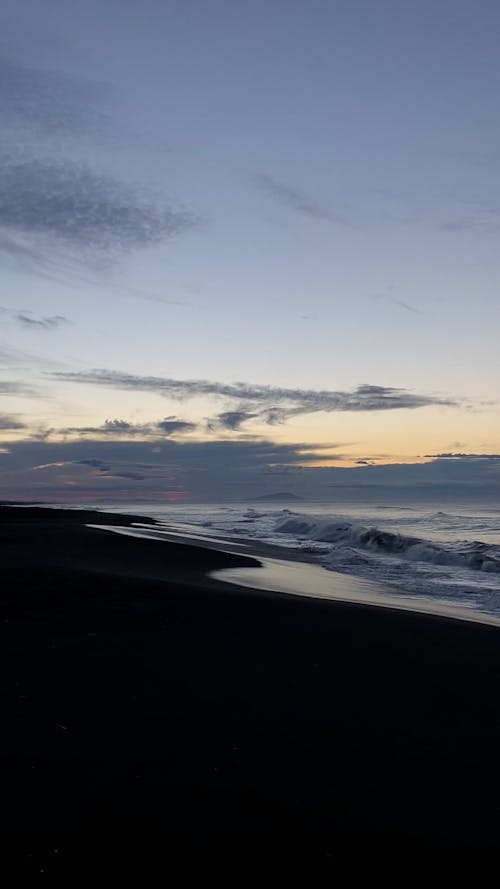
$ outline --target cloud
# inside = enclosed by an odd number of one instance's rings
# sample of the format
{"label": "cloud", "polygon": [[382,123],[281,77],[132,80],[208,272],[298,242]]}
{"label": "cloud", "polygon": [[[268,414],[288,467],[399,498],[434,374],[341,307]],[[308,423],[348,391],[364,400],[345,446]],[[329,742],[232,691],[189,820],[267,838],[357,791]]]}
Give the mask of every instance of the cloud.
{"label": "cloud", "polygon": [[71,323],[67,317],[62,315],[42,316],[37,317],[33,316],[33,313],[25,311],[26,312],[9,312],[12,318],[23,326],[33,329],[39,329],[48,330],[56,328],[63,325]]}
{"label": "cloud", "polygon": [[5,133],[8,129],[11,143],[15,139],[19,146],[26,147],[42,143],[53,150],[70,149],[78,145],[103,147],[107,151],[115,151],[121,147],[146,149],[150,155],[160,153],[163,157],[168,147],[163,137],[154,136],[150,131],[135,131],[131,119],[126,123],[118,121],[113,115],[113,103],[119,96],[116,86],[91,79],[78,77],[68,72],[22,64],[12,58],[4,56],[0,58],[0,127]]}
{"label": "cloud", "polygon": [[407,302],[391,297],[389,297],[390,301],[396,305],[412,313],[421,315],[424,314],[422,310]]}
{"label": "cloud", "polygon": [[442,222],[439,227],[443,231],[464,231],[474,229],[478,222],[472,217],[468,216],[469,217],[459,217]]}
{"label": "cloud", "polygon": [[[250,418],[249,414],[259,415],[263,422],[270,424],[280,423],[296,415],[318,412],[354,412],[416,409],[434,405],[455,406],[459,403],[456,399],[414,393],[400,388],[363,384],[351,391],[293,389],[243,383],[223,383],[204,380],[178,380],[169,378],[140,376],[111,370],[95,370],[75,372],[56,372],[49,374],[52,378],[66,382],[96,385],[114,389],[151,392],[167,397],[180,400],[203,396],[222,398],[235,404],[235,409],[216,416],[215,423],[225,423],[226,428],[235,428],[244,421]],[[251,406],[249,411],[241,409],[242,402]]]}
{"label": "cloud", "polygon": [[95,437],[110,436],[119,437],[125,435],[129,436],[138,435],[145,436],[149,430],[150,426],[139,424],[135,425],[122,420],[107,420],[99,426],[80,426],[59,428],[52,431],[62,435],[97,436]]}
{"label": "cloud", "polygon": [[290,416],[290,412],[288,410],[280,408],[274,406],[264,410],[262,414],[264,420],[266,424],[271,425],[279,425],[285,423],[289,416]]}
{"label": "cloud", "polygon": [[[197,220],[193,213],[174,205],[158,191],[153,192],[138,184],[132,184],[101,172],[94,166],[100,153],[126,149],[132,136],[98,107],[112,92],[101,84],[80,80],[64,73],[25,66],[0,57],[0,127],[3,137],[0,153],[0,255],[14,266],[56,280],[73,275],[76,268],[84,265],[96,268],[115,262],[127,253],[166,242],[195,224]],[[75,161],[76,157],[88,156],[90,146],[93,165]]]}
{"label": "cloud", "polygon": [[197,428],[197,424],[192,422],[179,419],[175,417],[168,417],[163,420],[147,423],[135,424],[119,419],[107,420],[99,426],[83,426],[56,428],[51,430],[51,434],[70,436],[102,438],[110,438],[119,439],[139,437],[144,439],[153,438],[162,438],[166,436],[181,435]]}
{"label": "cloud", "polygon": [[180,420],[174,417],[169,417],[156,424],[156,428],[162,431],[167,435],[171,435],[177,433],[182,433],[191,431],[197,428],[197,424],[187,421]]}
{"label": "cloud", "polygon": [[208,425],[210,429],[214,429],[220,427],[231,430],[238,430],[243,423],[251,419],[259,416],[259,414],[238,410],[228,411],[217,414],[215,418],[209,420]]}
{"label": "cloud", "polygon": [[[422,315],[424,314],[423,310],[412,304],[392,296],[387,292],[381,291],[369,294],[367,298],[371,300],[383,301],[387,303],[391,303],[412,313]],[[389,291],[395,289],[391,285],[388,289]]]}
{"label": "cloud", "polygon": [[5,315],[18,323],[22,326],[33,329],[42,329],[46,330],[53,329],[62,325],[71,323],[66,316],[60,315],[40,316],[36,317],[33,312],[26,310],[19,311],[0,306],[0,314]]}
{"label": "cloud", "polygon": [[[95,458],[74,461],[75,466],[86,466],[96,470],[97,472],[105,474],[106,479],[125,479],[135,481],[143,481],[149,477],[142,473],[136,471],[126,470],[118,468],[113,468],[110,464]],[[67,472],[71,464],[64,460],[62,464]],[[57,463],[53,463],[52,466],[58,465]]]}
{"label": "cloud", "polygon": [[136,427],[132,424],[126,421],[118,419],[114,419],[112,420],[106,420],[103,426],[99,427],[100,430],[112,434],[125,432],[129,433],[138,429],[143,430],[141,426]]}
{"label": "cloud", "polygon": [[444,452],[446,453],[430,454],[425,455],[426,458],[445,460],[452,460],[457,461],[463,460],[467,461],[470,460],[474,461],[481,460],[500,460],[500,454],[486,454],[466,453],[462,453]]}
{"label": "cloud", "polygon": [[103,85],[77,79],[54,71],[25,66],[6,58],[0,58],[0,119],[4,127],[8,126],[10,130],[14,127],[22,131],[19,135],[25,138],[32,134],[49,137],[97,135],[106,125],[108,117],[96,108],[105,91]]}
{"label": "cloud", "polygon": [[[0,157],[0,163],[3,173],[0,182],[0,225],[13,242],[15,251],[19,249],[18,236],[32,238],[28,246],[40,250],[40,243],[45,240],[49,246],[66,252],[74,261],[111,262],[127,252],[158,244],[173,237],[193,224],[195,220],[192,215],[157,202],[143,190],[94,171],[88,167],[65,160],[51,159],[23,159],[5,151]],[[3,246],[9,245],[8,239],[4,237]]]}
{"label": "cloud", "polygon": [[0,364],[3,368],[4,373],[6,370],[25,373],[28,372],[30,375],[29,379],[32,379],[34,369],[46,372],[50,370],[60,369],[68,366],[65,362],[59,361],[52,357],[34,352],[28,352],[7,346],[0,341]]}
{"label": "cloud", "polygon": [[[10,237],[7,233],[0,230],[0,253],[5,257],[9,257],[16,262],[26,268],[31,268],[38,267],[43,268],[48,265],[41,250],[37,250]],[[50,276],[48,269],[46,274]]]}
{"label": "cloud", "polygon": [[261,174],[252,177],[251,182],[255,189],[278,201],[281,204],[304,216],[312,219],[345,224],[342,218],[332,214],[322,206],[310,200],[293,187],[287,184],[279,182],[269,175]]}
{"label": "cloud", "polygon": [[15,381],[8,381],[4,380],[0,382],[0,395],[9,396],[15,396],[36,397],[40,395],[39,389],[21,382]]}
{"label": "cloud", "polygon": [[17,430],[25,428],[25,424],[17,420],[15,416],[6,414],[0,414],[0,430]]}
{"label": "cloud", "polygon": [[441,231],[449,232],[478,231],[485,233],[497,233],[500,229],[500,223],[498,219],[498,210],[478,207],[476,212],[472,215],[464,215],[453,217],[443,221],[439,226]]}
{"label": "cloud", "polygon": [[101,472],[106,472],[110,470],[111,466],[107,464],[100,460],[93,458],[76,461],[81,465],[85,465],[97,469]]}

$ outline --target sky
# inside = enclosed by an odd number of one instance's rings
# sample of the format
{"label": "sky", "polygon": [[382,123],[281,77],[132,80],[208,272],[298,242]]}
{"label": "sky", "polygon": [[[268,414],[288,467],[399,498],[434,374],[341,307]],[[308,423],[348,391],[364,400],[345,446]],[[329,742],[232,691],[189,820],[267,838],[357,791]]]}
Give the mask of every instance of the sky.
{"label": "sky", "polygon": [[500,492],[500,259],[500,117],[498,111],[500,6],[496,0],[309,0],[118,0],[1,0],[0,29],[0,497],[59,501],[233,499],[283,490],[326,499],[337,485]]}

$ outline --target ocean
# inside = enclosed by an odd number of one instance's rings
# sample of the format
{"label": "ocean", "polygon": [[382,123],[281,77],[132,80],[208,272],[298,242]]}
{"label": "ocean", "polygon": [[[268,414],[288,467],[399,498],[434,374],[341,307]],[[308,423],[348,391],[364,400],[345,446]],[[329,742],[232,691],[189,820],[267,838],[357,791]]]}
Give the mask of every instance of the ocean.
{"label": "ocean", "polygon": [[418,499],[400,504],[395,496],[389,503],[372,491],[369,498],[329,502],[294,501],[286,504],[278,502],[179,504],[139,503],[115,506],[95,504],[100,509],[147,515],[184,533],[215,539],[219,536],[247,543],[265,543],[282,547],[285,560],[290,551],[323,569],[382,584],[397,596],[420,597],[500,617],[500,505],[489,499],[478,501],[453,499],[448,502]]}

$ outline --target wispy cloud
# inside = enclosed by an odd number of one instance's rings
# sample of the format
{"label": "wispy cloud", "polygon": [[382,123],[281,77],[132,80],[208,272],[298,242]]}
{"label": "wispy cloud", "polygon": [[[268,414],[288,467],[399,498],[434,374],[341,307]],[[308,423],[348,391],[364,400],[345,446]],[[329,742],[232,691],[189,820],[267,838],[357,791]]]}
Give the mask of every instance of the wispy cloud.
{"label": "wispy cloud", "polygon": [[367,298],[376,301],[386,303],[391,303],[405,310],[414,314],[423,315],[424,313],[422,309],[409,302],[400,299],[391,295],[390,291],[395,289],[392,285],[385,290],[369,294]]}
{"label": "wispy cloud", "polygon": [[90,134],[95,137],[106,126],[107,116],[96,107],[106,91],[102,85],[82,80],[54,71],[26,66],[4,57],[0,59],[0,115],[3,125],[22,129],[21,137],[25,139],[32,135],[50,137],[72,136],[77,135],[86,137]]}
{"label": "wispy cloud", "polygon": [[[169,200],[160,187],[153,192],[139,183],[133,183],[103,172],[96,165],[104,140],[117,151],[125,145],[120,127],[116,131],[112,119],[98,108],[107,89],[101,84],[79,80],[63,73],[28,67],[0,57],[0,128],[4,136],[0,153],[0,255],[14,266],[50,278],[60,279],[61,274],[71,275],[73,270],[84,266],[98,268],[117,261],[127,253],[167,242],[197,223],[196,215]],[[92,164],[75,161],[85,144],[92,146]]]}
{"label": "wispy cloud", "polygon": [[4,372],[8,369],[20,373],[30,372],[30,381],[33,377],[34,369],[47,371],[66,368],[69,365],[52,357],[45,355],[12,348],[0,341],[0,365]]}
{"label": "wispy cloud", "polygon": [[48,330],[71,323],[67,317],[62,315],[36,316],[30,311],[13,311],[0,306],[0,312],[7,315],[22,326],[33,329]]}
{"label": "wispy cloud", "polygon": [[20,381],[1,380],[0,383],[0,395],[11,396],[18,396],[35,397],[39,395],[40,393],[39,389],[33,386]]}
{"label": "wispy cloud", "polygon": [[193,224],[195,220],[192,215],[157,202],[143,190],[69,161],[53,159],[21,159],[5,151],[0,158],[3,173],[0,183],[0,225],[12,240],[3,239],[3,250],[19,250],[18,235],[34,238],[33,247],[39,248],[40,239],[46,239],[48,246],[68,252],[71,259],[110,263],[124,253],[156,244],[173,237]]}
{"label": "wispy cloud", "polygon": [[122,439],[135,438],[162,438],[183,435],[197,429],[197,424],[171,416],[162,420],[146,423],[133,423],[119,419],[107,420],[99,426],[80,426],[56,428],[50,430],[51,435],[55,434],[59,436],[75,436],[84,438],[91,437],[99,439],[104,438]]}
{"label": "wispy cloud", "polygon": [[254,188],[292,210],[304,216],[321,221],[345,224],[345,220],[340,216],[331,213],[328,209],[304,196],[300,191],[288,184],[278,181],[271,176],[263,174],[253,176],[250,180]]}
{"label": "wispy cloud", "polygon": [[411,304],[401,300],[389,296],[389,300],[396,305],[414,314],[420,315],[424,314],[422,310]]}
{"label": "wispy cloud", "polygon": [[282,422],[294,415],[317,412],[347,412],[380,411],[424,408],[432,405],[455,406],[459,402],[452,398],[414,393],[400,388],[363,384],[351,391],[293,389],[249,384],[243,382],[225,383],[202,380],[179,380],[167,378],[141,376],[108,370],[57,372],[49,374],[54,379],[71,383],[88,384],[121,390],[150,392],[174,399],[183,400],[203,396],[222,398],[235,406],[216,416],[215,422],[230,428],[236,428],[256,413],[263,421],[270,424]]}
{"label": "wispy cloud", "polygon": [[470,230],[476,227],[476,220],[472,217],[457,217],[457,218],[445,220],[439,226],[442,231],[465,231]]}
{"label": "wispy cloud", "polygon": [[17,417],[13,415],[4,414],[0,414],[0,430],[4,431],[11,430],[19,430],[25,428],[25,424],[17,419]]}
{"label": "wispy cloud", "polygon": [[480,202],[464,202],[466,205],[466,212],[461,212],[457,209],[455,213],[450,213],[447,218],[443,219],[439,225],[440,230],[447,232],[459,232],[476,231],[488,234],[493,234],[500,231],[500,212],[498,207],[479,203]]}
{"label": "wispy cloud", "polygon": [[145,149],[150,157],[159,151],[163,156],[168,147],[164,138],[134,128],[133,122],[118,121],[114,115],[114,102],[118,96],[117,86],[93,79],[92,74],[84,78],[59,70],[22,64],[15,59],[4,55],[0,59],[0,126],[23,147],[41,143],[55,150],[66,149],[79,145],[101,146],[107,150],[122,147]]}

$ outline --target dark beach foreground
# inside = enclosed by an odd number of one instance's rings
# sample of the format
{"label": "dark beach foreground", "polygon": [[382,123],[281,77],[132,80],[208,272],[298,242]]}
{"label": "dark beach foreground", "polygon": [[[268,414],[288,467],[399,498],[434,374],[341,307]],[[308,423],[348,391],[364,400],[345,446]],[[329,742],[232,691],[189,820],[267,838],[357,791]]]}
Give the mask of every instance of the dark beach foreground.
{"label": "dark beach foreground", "polygon": [[[102,515],[83,511],[0,508],[2,567],[1,649],[3,658],[2,803],[5,821],[1,867],[20,876],[65,876],[71,885],[81,875],[175,880],[200,871],[213,875],[231,872],[237,886],[249,868],[278,866],[283,874],[301,865],[337,873],[341,862],[355,872],[359,865],[403,862],[406,869],[427,855],[456,861],[468,854],[480,861],[499,851],[500,630],[495,627],[381,608],[308,599],[238,588],[209,578],[205,572],[249,563],[246,557],[190,545],[135,539],[84,526],[102,520]],[[133,518],[106,515],[105,524],[128,524]]]}

